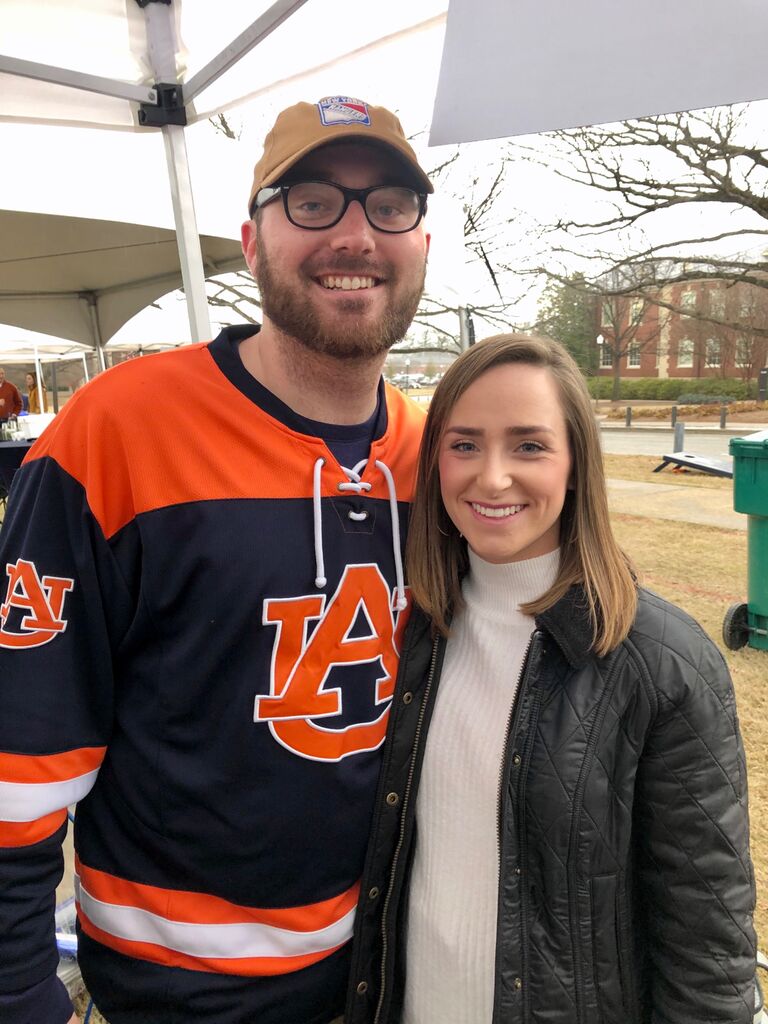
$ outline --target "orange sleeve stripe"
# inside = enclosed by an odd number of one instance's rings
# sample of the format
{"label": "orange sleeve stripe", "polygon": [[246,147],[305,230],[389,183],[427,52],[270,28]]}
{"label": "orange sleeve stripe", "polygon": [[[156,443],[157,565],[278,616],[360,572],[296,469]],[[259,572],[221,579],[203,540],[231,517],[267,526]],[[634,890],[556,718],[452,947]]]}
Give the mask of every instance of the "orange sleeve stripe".
{"label": "orange sleeve stripe", "polygon": [[87,918],[82,909],[78,908],[79,921],[83,931],[96,941],[124,955],[169,967],[175,967],[204,972],[252,977],[278,975],[295,972],[318,962],[335,952],[340,946],[314,953],[294,957],[199,958],[158,945],[119,938],[97,927]]}
{"label": "orange sleeve stripe", "polygon": [[106,746],[79,748],[52,755],[29,755],[0,753],[0,781],[12,783],[31,784],[48,784],[68,781],[84,775],[99,768],[104,758]]}
{"label": "orange sleeve stripe", "polygon": [[33,845],[53,835],[67,819],[67,809],[62,809],[31,822],[10,822],[0,821],[0,848],[15,848]]}
{"label": "orange sleeve stripe", "polygon": [[84,888],[96,899],[104,903],[141,909],[170,920],[191,924],[262,924],[293,931],[313,932],[330,926],[356,907],[359,893],[359,883],[340,895],[315,904],[284,908],[255,908],[238,905],[208,894],[166,889],[126,880],[86,866],[76,859],[76,871]]}

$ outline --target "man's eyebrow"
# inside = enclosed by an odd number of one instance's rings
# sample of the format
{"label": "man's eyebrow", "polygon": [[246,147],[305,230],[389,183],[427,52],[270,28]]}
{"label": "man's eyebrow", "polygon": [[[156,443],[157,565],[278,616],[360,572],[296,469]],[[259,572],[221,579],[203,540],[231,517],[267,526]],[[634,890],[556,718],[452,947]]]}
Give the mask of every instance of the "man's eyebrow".
{"label": "man's eyebrow", "polygon": [[[540,433],[553,434],[556,433],[552,428],[544,425],[519,425],[505,428],[505,433],[515,436],[527,435]],[[461,434],[465,436],[481,436],[486,432],[481,428],[458,425],[447,427],[446,433],[457,434]]]}

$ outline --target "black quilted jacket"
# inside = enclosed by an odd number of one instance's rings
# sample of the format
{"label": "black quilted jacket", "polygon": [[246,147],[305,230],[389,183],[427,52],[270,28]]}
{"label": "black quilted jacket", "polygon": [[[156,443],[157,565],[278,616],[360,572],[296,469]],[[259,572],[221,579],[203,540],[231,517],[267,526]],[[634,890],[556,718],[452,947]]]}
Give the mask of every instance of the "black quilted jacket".
{"label": "black quilted jacket", "polygon": [[[642,589],[636,621],[628,639],[604,659],[590,654],[588,623],[578,589],[539,618],[525,666],[506,748],[500,814],[499,922],[493,1024],[749,1024],[752,1020],[755,939],[752,924],[754,885],[749,851],[745,763],[729,673],[717,648],[685,613]],[[408,628],[384,755],[382,776],[358,910],[346,1024],[394,1024],[399,1019],[405,969],[403,940],[409,875],[415,841],[414,808],[424,750],[446,643],[432,638],[429,623],[416,611]]]}

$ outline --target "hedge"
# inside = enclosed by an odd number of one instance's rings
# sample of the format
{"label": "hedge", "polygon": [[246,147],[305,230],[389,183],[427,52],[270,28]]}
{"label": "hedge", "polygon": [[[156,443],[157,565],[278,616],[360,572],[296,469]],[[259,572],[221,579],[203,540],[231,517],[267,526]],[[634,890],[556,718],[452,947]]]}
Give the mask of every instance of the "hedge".
{"label": "hedge", "polygon": [[[620,379],[619,400],[647,400],[676,401],[682,396],[694,394],[698,396],[712,396],[735,399],[746,399],[754,396],[756,389],[756,382],[746,382],[736,379],[714,378],[642,378]],[[607,376],[586,378],[586,382],[592,398],[608,399],[612,398],[613,379]]]}

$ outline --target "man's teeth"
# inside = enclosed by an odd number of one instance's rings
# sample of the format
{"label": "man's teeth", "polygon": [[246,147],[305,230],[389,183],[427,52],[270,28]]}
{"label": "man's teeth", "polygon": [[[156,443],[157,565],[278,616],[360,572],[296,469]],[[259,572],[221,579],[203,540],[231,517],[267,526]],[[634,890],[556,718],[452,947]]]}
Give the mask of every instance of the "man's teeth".
{"label": "man's teeth", "polygon": [[320,279],[322,286],[329,289],[356,290],[364,288],[373,288],[375,284],[375,280],[371,277],[350,276],[336,276],[332,277],[325,277]]}
{"label": "man's teeth", "polygon": [[472,510],[483,516],[491,518],[502,518],[514,515],[522,510],[526,506],[522,505],[514,505],[503,507],[492,507],[471,503]]}

